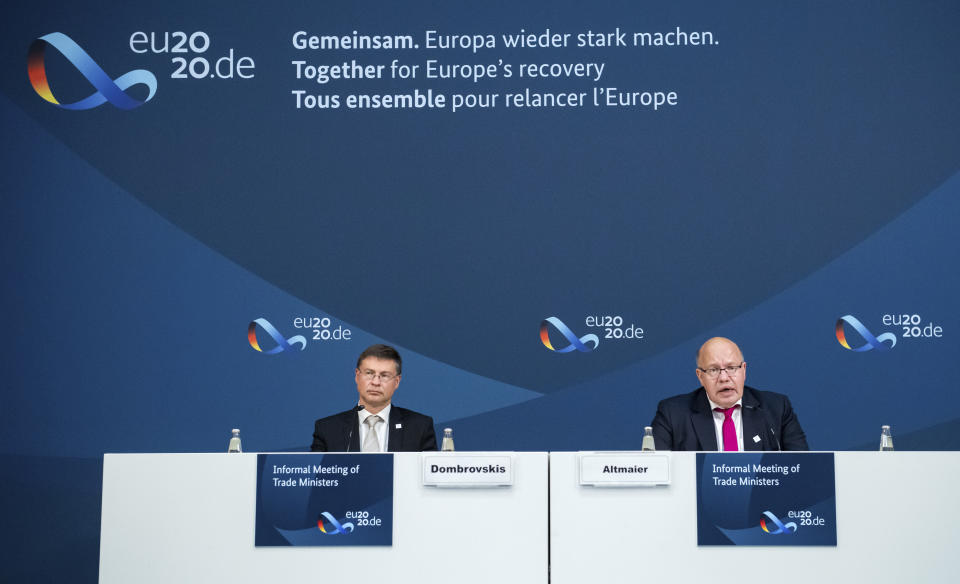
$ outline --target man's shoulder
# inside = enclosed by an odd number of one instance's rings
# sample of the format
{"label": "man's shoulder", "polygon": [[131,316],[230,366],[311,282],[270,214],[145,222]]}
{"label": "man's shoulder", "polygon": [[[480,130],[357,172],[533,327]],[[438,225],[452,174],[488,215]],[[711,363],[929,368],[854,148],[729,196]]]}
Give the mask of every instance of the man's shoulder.
{"label": "man's shoulder", "polygon": [[663,409],[684,408],[690,408],[700,400],[702,394],[705,395],[702,386],[690,392],[681,394],[666,398],[660,401],[659,407]]}
{"label": "man's shoulder", "polygon": [[345,420],[349,420],[351,414],[356,415],[356,409],[351,409],[324,417],[316,420],[315,424],[320,425],[327,425],[333,423],[341,423]]}
{"label": "man's shoulder", "polygon": [[391,417],[397,420],[402,419],[409,421],[418,420],[431,423],[432,426],[432,419],[431,417],[409,409],[397,406],[391,406]]}
{"label": "man's shoulder", "polygon": [[747,405],[781,405],[789,402],[789,398],[784,394],[771,391],[761,390],[749,386],[745,386],[743,399],[745,404],[749,401],[754,402]]}

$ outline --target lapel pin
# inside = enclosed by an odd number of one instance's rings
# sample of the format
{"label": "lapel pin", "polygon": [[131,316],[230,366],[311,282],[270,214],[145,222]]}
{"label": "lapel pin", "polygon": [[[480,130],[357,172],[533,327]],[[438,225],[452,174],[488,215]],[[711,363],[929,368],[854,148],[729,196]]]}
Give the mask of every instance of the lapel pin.
{"label": "lapel pin", "polygon": [[753,438],[753,440],[755,443],[759,443],[761,440],[759,436],[757,435],[756,434]]}
{"label": "lapel pin", "polygon": [[[402,424],[398,423],[395,425],[395,429],[402,429]],[[759,441],[759,438],[757,438],[757,441]]]}

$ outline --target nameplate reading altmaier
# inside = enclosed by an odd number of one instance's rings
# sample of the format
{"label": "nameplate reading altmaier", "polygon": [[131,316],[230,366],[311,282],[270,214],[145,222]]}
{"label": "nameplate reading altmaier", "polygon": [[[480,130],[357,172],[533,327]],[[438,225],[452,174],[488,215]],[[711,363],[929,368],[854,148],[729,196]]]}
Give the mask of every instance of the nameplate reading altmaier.
{"label": "nameplate reading altmaier", "polygon": [[424,486],[447,487],[496,487],[511,486],[513,482],[513,457],[509,455],[495,455],[448,453],[423,454],[423,482]]}
{"label": "nameplate reading altmaier", "polygon": [[391,546],[393,530],[394,462],[393,454],[257,454],[255,546]]}
{"label": "nameplate reading altmaier", "polygon": [[578,455],[580,484],[585,486],[608,487],[646,487],[670,484],[670,453],[634,452],[598,453],[582,453]]}

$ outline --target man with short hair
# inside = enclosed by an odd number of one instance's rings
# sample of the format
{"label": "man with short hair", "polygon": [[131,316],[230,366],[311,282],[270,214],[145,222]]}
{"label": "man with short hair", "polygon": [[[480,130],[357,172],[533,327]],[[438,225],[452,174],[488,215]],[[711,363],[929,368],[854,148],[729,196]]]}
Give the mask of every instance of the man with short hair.
{"label": "man with short hair", "polygon": [[369,346],[359,357],[355,372],[355,380],[359,396],[358,405],[351,409],[316,421],[311,450],[315,452],[388,452],[437,450],[435,433],[432,418],[407,409],[391,405],[392,398],[401,380],[402,360],[398,352],[392,347],[380,344]]}
{"label": "man with short hair", "polygon": [[748,451],[809,450],[806,439],[788,398],[782,394],[757,390],[745,385],[746,367],[742,352],[732,340],[716,336],[705,342],[698,351],[696,374],[702,386],[693,392],[666,399],[660,402],[652,424],[656,448],[666,450],[718,451]]}

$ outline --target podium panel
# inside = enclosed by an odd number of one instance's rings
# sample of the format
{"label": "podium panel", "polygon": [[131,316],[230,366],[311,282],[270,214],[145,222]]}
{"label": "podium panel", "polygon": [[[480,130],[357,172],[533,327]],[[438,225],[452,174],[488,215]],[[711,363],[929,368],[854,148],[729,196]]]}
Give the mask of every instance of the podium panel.
{"label": "podium panel", "polygon": [[395,454],[394,546],[388,547],[255,548],[254,543],[256,454],[138,454],[104,455],[100,583],[218,582],[257,583],[297,579],[342,581],[379,569],[389,581],[404,583],[548,583],[548,553],[551,584],[579,584],[586,581],[634,583],[643,580],[730,582],[740,584],[752,574],[768,575],[780,582],[899,580],[904,581],[950,581],[954,548],[960,540],[960,529],[952,519],[960,509],[955,493],[960,474],[960,452],[836,452],[837,547],[697,546],[696,453],[671,453],[669,486],[622,488],[581,486],[578,479],[577,452],[548,453],[488,453],[513,457],[513,487],[471,488],[424,487],[420,453]]}
{"label": "podium panel", "polygon": [[550,460],[551,584],[580,584],[584,582],[635,583],[641,581],[735,583],[761,579],[785,583],[890,581],[917,582],[952,581],[956,547],[960,539],[960,527],[953,519],[960,511],[960,499],[956,495],[960,477],[960,452],[836,452],[835,457],[837,533],[837,547],[697,546],[696,452],[671,453],[671,485],[663,487],[601,488],[578,485],[577,452],[554,452]]}
{"label": "podium panel", "polygon": [[394,544],[389,547],[254,547],[256,454],[105,454],[100,559],[100,584],[202,583],[219,582],[246,583],[368,580],[373,570],[386,582],[482,584],[506,582],[547,584],[548,453],[495,453],[513,457],[514,483],[512,487],[446,489],[422,486],[421,453],[396,453],[394,465]]}

